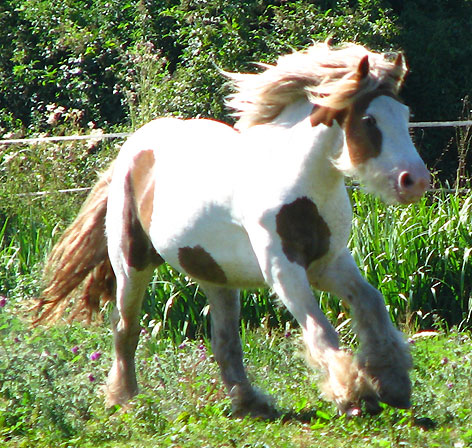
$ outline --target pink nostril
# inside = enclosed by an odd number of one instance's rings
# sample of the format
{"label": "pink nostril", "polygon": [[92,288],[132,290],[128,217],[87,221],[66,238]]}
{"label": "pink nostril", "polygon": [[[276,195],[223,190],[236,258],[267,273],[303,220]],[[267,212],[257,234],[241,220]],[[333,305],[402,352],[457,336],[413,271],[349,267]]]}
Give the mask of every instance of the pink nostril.
{"label": "pink nostril", "polygon": [[404,203],[408,203],[413,202],[419,199],[429,187],[429,174],[425,168],[424,172],[416,173],[415,169],[413,174],[409,171],[403,171],[399,174],[398,179],[398,187],[399,193],[401,197],[400,201]]}
{"label": "pink nostril", "polygon": [[415,182],[409,172],[405,171],[400,174],[399,179],[399,185],[402,190],[408,190],[412,188],[415,184]]}

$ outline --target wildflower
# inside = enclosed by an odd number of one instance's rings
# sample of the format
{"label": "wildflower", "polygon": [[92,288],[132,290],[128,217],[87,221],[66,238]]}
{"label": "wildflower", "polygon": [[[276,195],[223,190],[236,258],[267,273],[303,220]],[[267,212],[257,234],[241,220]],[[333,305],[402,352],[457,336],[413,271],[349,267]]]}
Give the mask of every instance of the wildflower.
{"label": "wildflower", "polygon": [[291,335],[292,335],[290,331],[289,331],[285,333],[284,337],[287,338],[291,337]]}
{"label": "wildflower", "polygon": [[90,374],[89,373],[88,378],[90,382],[93,382],[97,379],[92,375],[94,374]]}
{"label": "wildflower", "polygon": [[101,356],[101,352],[97,351],[95,352],[93,352],[89,357],[91,361],[95,361],[99,359]]}
{"label": "wildflower", "polygon": [[7,300],[5,296],[0,296],[0,308],[2,308],[6,306]]}
{"label": "wildflower", "polygon": [[453,390],[454,384],[453,383],[447,383],[447,388],[451,390],[452,388]]}
{"label": "wildflower", "polygon": [[197,347],[201,350],[205,350],[205,346],[202,344],[201,344]]}
{"label": "wildflower", "polygon": [[447,357],[443,357],[445,358],[442,358],[440,364],[442,365],[446,365],[449,361]]}
{"label": "wildflower", "polygon": [[186,345],[184,341],[183,343],[181,343],[178,347],[178,349],[182,349],[186,347]]}
{"label": "wildflower", "polygon": [[71,350],[71,351],[73,354],[77,354],[79,350],[79,347],[78,346],[74,346]]}

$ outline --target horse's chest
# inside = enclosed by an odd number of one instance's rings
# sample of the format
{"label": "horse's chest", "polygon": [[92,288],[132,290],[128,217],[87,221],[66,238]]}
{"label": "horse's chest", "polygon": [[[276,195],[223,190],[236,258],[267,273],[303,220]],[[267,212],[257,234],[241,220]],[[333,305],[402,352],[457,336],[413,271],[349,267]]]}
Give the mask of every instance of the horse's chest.
{"label": "horse's chest", "polygon": [[281,246],[285,255],[291,262],[295,262],[306,269],[314,260],[321,258],[327,254],[330,249],[331,231],[325,219],[321,216],[315,203],[307,197],[302,197],[282,206],[275,217],[276,227],[276,232],[281,241]]}

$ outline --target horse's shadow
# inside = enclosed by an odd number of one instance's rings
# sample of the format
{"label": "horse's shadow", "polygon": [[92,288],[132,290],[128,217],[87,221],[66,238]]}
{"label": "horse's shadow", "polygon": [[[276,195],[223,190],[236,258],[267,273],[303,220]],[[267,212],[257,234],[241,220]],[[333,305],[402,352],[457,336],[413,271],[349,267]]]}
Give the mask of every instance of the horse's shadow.
{"label": "horse's shadow", "polygon": [[[309,424],[314,422],[320,418],[319,411],[314,408],[296,412],[292,410],[286,409],[280,410],[279,418],[281,419],[283,423],[296,422],[304,424]],[[418,427],[426,431],[434,430],[438,424],[435,420],[425,416],[422,417],[412,416],[411,421],[411,426]],[[331,419],[335,420],[339,418],[339,415],[333,413]],[[364,417],[368,416],[375,417],[375,415],[370,415],[364,412],[360,415]]]}
{"label": "horse's shadow", "polygon": [[[312,422],[319,418],[316,408],[312,408],[300,411],[296,411],[288,409],[284,409],[280,410],[280,417],[283,423],[293,422],[297,422],[305,424],[313,423]],[[336,416],[333,417],[336,418]]]}

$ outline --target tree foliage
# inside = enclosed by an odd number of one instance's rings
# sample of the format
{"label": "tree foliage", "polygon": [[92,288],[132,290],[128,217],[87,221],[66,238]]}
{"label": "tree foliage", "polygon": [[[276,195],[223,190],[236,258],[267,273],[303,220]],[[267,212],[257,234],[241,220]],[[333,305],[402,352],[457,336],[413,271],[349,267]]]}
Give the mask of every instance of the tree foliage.
{"label": "tree foliage", "polygon": [[[406,101],[412,108],[415,120],[448,120],[461,118],[463,99],[472,91],[472,48],[468,43],[472,26],[472,0],[297,0],[288,2],[283,0],[58,0],[4,0],[0,6],[0,131],[6,132],[22,128],[29,133],[52,130],[46,121],[46,106],[52,104],[83,111],[80,125],[85,126],[90,120],[102,127],[136,125],[157,115],[202,116],[230,120],[222,100],[228,91],[218,69],[238,71],[254,70],[253,61],[273,62],[278,55],[332,36],[338,41],[355,41],[380,50],[403,49],[412,68],[404,93]],[[428,135],[416,134],[430,164],[438,158],[454,135],[451,131],[428,131]],[[456,156],[454,148],[444,159],[446,170],[453,172]]]}

